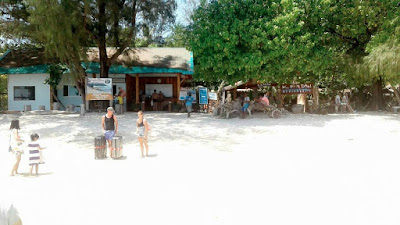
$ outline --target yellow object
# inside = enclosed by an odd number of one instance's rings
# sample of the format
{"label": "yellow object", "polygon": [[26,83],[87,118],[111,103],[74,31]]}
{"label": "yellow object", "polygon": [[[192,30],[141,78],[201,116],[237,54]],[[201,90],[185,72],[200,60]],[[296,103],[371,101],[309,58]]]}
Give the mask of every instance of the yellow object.
{"label": "yellow object", "polygon": [[118,96],[118,100],[119,104],[121,104],[122,106],[123,102],[123,98],[120,96]]}

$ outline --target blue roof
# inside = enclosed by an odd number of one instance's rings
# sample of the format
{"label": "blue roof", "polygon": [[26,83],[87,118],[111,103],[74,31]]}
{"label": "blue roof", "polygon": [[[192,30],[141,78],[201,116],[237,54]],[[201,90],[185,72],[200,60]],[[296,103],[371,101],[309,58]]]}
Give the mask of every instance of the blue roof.
{"label": "blue roof", "polygon": [[[193,71],[189,71],[180,69],[167,68],[145,67],[125,67],[121,65],[114,65],[110,67],[109,74],[123,74],[158,73],[180,73],[186,75],[194,75]],[[35,65],[37,66],[22,67],[8,68],[4,68],[0,67],[0,74],[35,74],[48,73],[48,65]],[[87,73],[100,73],[100,63],[89,62],[91,63],[82,63],[82,65],[86,70]]]}

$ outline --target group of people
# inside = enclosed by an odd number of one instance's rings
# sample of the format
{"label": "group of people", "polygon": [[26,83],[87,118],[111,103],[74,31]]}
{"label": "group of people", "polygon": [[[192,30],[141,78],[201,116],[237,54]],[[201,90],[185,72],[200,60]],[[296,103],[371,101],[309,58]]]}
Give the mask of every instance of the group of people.
{"label": "group of people", "polygon": [[338,113],[340,107],[341,111],[342,112],[346,111],[346,109],[350,112],[355,112],[349,103],[349,98],[347,94],[348,93],[344,93],[342,97],[342,99],[340,95],[341,94],[337,94],[335,98],[335,112]]}
{"label": "group of people", "polygon": [[[108,107],[106,115],[103,116],[101,120],[102,130],[106,140],[108,146],[110,159],[112,155],[112,150],[114,150],[112,146],[112,141],[113,137],[117,135],[118,129],[118,121],[116,116],[112,107]],[[138,111],[138,118],[136,121],[136,133],[138,136],[138,140],[140,145],[141,151],[141,157],[149,156],[148,151],[149,153],[148,140],[148,134],[150,130],[150,126],[146,119],[144,118],[143,111]],[[144,154],[144,146],[146,151],[146,154]]]}
{"label": "group of people", "polygon": [[156,90],[155,89],[151,96],[151,103],[153,107],[153,111],[159,111],[161,106],[161,104],[164,100],[165,97],[163,93],[162,94],[162,90],[161,92],[160,90],[158,94]]}
{"label": "group of people", "polygon": [[33,169],[35,168],[35,174],[38,175],[39,168],[39,164],[43,164],[44,162],[43,155],[42,151],[46,148],[40,145],[38,141],[39,137],[38,133],[34,133],[30,135],[30,142],[26,145],[24,145],[24,140],[20,138],[19,131],[20,129],[19,120],[16,119],[11,121],[10,130],[9,150],[15,157],[15,162],[12,167],[11,176],[15,176],[18,172],[19,166],[21,159],[22,154],[24,154],[24,149],[28,150],[29,163],[30,169],[30,176],[32,176]]}
{"label": "group of people", "polygon": [[[25,144],[25,142],[19,134],[20,124],[18,118],[11,121],[10,129],[9,146],[9,152],[15,157],[15,161],[12,166],[11,175],[12,176],[19,174],[18,170],[20,165],[21,158],[27,149],[30,171],[30,175],[33,176],[33,171],[35,168],[35,174],[38,175],[39,169],[39,165],[44,163],[44,158],[42,150],[47,149],[39,144],[39,135],[36,133],[31,134],[29,143]],[[113,148],[112,147],[112,141],[113,137],[117,134],[118,130],[118,122],[117,118],[114,114],[114,110],[111,106],[107,110],[107,114],[103,116],[101,121],[103,133],[107,142],[109,150],[110,156],[111,157]],[[149,156],[148,135],[150,130],[150,126],[146,119],[144,118],[143,111],[138,111],[138,118],[136,121],[136,131],[141,150],[141,157]]]}
{"label": "group of people", "polygon": [[[246,94],[248,93],[244,93],[243,101],[243,105],[241,110],[242,112],[242,118],[244,118],[249,106],[250,106],[250,97]],[[268,94],[266,93],[264,94],[260,94],[257,100],[256,98],[255,101],[256,102],[260,103],[266,106],[269,106],[270,102],[269,104]]]}

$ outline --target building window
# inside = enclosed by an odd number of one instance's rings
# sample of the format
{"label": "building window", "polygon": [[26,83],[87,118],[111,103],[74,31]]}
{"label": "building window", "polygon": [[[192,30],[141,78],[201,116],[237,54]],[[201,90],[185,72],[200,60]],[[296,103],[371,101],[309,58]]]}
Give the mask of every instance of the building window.
{"label": "building window", "polygon": [[63,88],[63,96],[67,96],[71,97],[76,96],[80,96],[80,94],[77,88],[75,87],[77,86],[68,85],[64,85]]}
{"label": "building window", "polygon": [[63,96],[68,96],[68,85],[64,85],[63,88]]}
{"label": "building window", "polygon": [[35,100],[35,86],[14,86],[14,99],[15,101],[22,100]]}

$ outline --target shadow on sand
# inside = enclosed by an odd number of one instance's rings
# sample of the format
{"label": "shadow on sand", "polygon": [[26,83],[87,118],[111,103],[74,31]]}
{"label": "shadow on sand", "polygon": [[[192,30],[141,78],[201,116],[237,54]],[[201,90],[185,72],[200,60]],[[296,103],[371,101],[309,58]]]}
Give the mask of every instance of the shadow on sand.
{"label": "shadow on sand", "polygon": [[31,178],[35,178],[48,175],[52,175],[54,173],[52,172],[39,173],[37,176],[33,171],[33,173],[31,177],[30,173],[19,173],[19,176]]}
{"label": "shadow on sand", "polygon": [[114,160],[126,160],[127,158],[127,156],[123,156],[119,158],[111,158]]}

